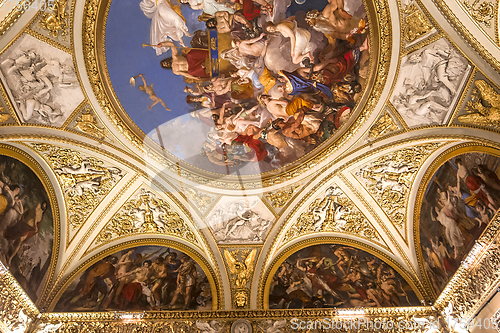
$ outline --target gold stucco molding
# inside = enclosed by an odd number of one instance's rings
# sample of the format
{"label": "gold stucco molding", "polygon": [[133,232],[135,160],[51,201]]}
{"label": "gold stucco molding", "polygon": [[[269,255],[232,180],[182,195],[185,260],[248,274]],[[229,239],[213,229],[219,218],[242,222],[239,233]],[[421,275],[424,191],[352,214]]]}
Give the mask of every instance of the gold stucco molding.
{"label": "gold stucco molding", "polygon": [[52,145],[40,143],[31,143],[30,147],[39,153],[51,167],[56,175],[65,196],[67,216],[67,247],[73,238],[87,221],[89,217],[120,180],[126,175],[126,172],[93,156],[68,148]]}
{"label": "gold stucco molding", "polygon": [[[12,8],[9,13],[0,23],[0,36],[1,36],[6,33],[9,28],[26,12],[25,7],[26,5],[29,9],[30,7],[32,2],[37,0],[24,0],[19,3],[14,5],[16,6]],[[0,9],[3,10],[7,10],[4,8]],[[6,6],[5,2],[3,5]]]}
{"label": "gold stucco molding", "polygon": [[451,306],[458,315],[462,318],[472,318],[486,299],[497,286],[500,281],[500,214],[497,213],[481,236],[476,242],[472,250],[454,275],[435,303],[435,307],[441,309]]}
{"label": "gold stucco molding", "polygon": [[413,187],[414,180],[419,170],[422,163],[434,152],[442,146],[442,143],[435,142],[408,147],[388,153],[357,168],[355,172],[351,172],[364,188],[374,199],[377,202],[400,235],[407,242],[407,227],[408,214],[407,209],[410,192]]}

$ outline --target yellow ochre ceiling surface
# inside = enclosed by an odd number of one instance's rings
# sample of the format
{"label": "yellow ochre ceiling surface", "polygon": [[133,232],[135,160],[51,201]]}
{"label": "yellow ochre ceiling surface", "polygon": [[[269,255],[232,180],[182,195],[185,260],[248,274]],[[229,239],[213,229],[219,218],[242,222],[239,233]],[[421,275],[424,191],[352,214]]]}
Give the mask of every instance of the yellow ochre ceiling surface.
{"label": "yellow ochre ceiling surface", "polygon": [[[287,331],[289,318],[338,314],[396,317],[428,316],[453,305],[454,313],[469,315],[477,309],[499,276],[497,248],[500,199],[500,69],[499,4],[497,0],[256,0],[226,1],[204,0],[25,0],[0,2],[0,229],[1,331],[55,330],[97,330],[98,321],[170,321],[172,332],[255,331],[271,333]],[[489,262],[483,273],[474,262]],[[485,285],[478,292],[474,279]]]}

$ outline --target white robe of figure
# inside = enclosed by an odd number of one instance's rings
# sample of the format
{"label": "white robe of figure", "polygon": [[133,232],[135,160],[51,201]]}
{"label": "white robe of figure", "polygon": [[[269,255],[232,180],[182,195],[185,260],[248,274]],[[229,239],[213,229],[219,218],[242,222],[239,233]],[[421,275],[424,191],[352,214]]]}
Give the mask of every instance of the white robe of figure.
{"label": "white robe of figure", "polygon": [[315,46],[311,42],[311,34],[308,30],[298,27],[296,20],[292,23],[287,21],[283,22],[287,24],[293,30],[295,37],[295,55],[304,55],[313,50]]}
{"label": "white robe of figure", "polygon": [[[156,45],[161,42],[169,40],[169,38],[175,41],[180,41],[182,38],[188,31],[187,27],[185,23],[185,18],[180,13],[180,8],[177,6],[173,7],[168,0],[142,0],[140,4],[140,7],[146,17],[152,19],[150,34],[150,45]],[[154,47],[156,51],[156,55],[160,55],[170,49],[164,47],[160,48]]]}
{"label": "white robe of figure", "polygon": [[[284,36],[280,33],[276,33],[270,35],[266,53],[264,57],[264,62],[267,69],[274,73],[276,73],[281,70],[292,72],[302,66],[299,64],[294,64],[291,55],[291,43],[290,38]],[[297,26],[297,22],[283,21],[279,23],[285,23],[293,32],[295,36],[295,55],[303,55],[316,50],[321,43],[316,37],[312,38],[311,32]]]}
{"label": "white robe of figure", "polygon": [[437,219],[446,229],[445,234],[447,239],[449,243],[453,248],[457,249],[461,248],[464,244],[463,240],[463,236],[455,220],[447,215],[445,210],[443,207],[438,214]]}
{"label": "white robe of figure", "polygon": [[205,2],[202,0],[189,0],[188,2],[190,6],[194,11],[195,9],[193,8],[197,8],[203,3]]}
{"label": "white robe of figure", "polygon": [[207,14],[214,16],[216,12],[221,11],[226,11],[230,13],[230,14],[234,14],[235,10],[225,5],[224,3],[218,2],[215,0],[204,0],[203,2],[204,4],[203,11]]}

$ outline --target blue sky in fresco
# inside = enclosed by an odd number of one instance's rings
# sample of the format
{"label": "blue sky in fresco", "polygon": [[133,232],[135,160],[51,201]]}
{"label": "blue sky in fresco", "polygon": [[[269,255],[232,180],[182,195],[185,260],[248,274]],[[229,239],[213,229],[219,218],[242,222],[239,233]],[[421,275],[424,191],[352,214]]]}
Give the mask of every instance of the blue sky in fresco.
{"label": "blue sky in fresco", "polygon": [[[186,93],[182,92],[186,85],[182,77],[174,75],[171,71],[165,70],[160,67],[160,61],[172,55],[169,51],[157,57],[154,49],[149,47],[143,48],[141,44],[150,42],[150,32],[151,20],[144,15],[139,5],[140,0],[115,0],[111,2],[106,28],[105,48],[107,65],[112,84],[116,94],[126,112],[139,128],[154,140],[158,142],[156,128],[158,127],[164,143],[164,148],[177,157],[189,163],[217,173],[226,173],[226,168],[209,163],[205,157],[199,156],[200,150],[210,128],[188,114],[195,109],[186,103]],[[167,111],[159,104],[155,105],[151,111],[147,108],[152,102],[147,94],[139,90],[137,86],[142,85],[142,80],[137,78],[135,87],[130,86],[129,81],[131,77],[140,74],[144,74],[148,85],[153,83],[155,92],[166,104],[172,111]],[[193,11],[188,5],[181,5],[182,12],[186,19],[188,29],[192,33],[196,30],[205,29],[205,25],[196,19],[203,11]],[[293,1],[286,14],[290,16],[300,10],[306,11],[315,8],[323,9],[327,4],[327,0],[308,0],[302,5],[298,5]],[[265,170],[260,169],[259,163],[249,163],[240,170],[245,174],[255,174]],[[185,44],[189,45],[190,38],[183,37]]]}
{"label": "blue sky in fresco", "polygon": [[[145,16],[139,6],[140,1],[115,1],[111,3],[106,30],[106,54],[108,70],[116,93],[126,111],[135,123],[147,134],[159,125],[189,112],[193,109],[185,103],[186,94],[182,91],[185,86],[183,78],[172,74],[172,72],[162,69],[159,64],[161,60],[171,55],[170,51],[157,57],[153,47],[142,48],[143,43],[149,44],[151,20]],[[147,95],[136,87],[143,84],[139,77],[135,88],[130,86],[129,78],[143,73],[149,86],[153,82],[156,94],[165,101],[171,112],[166,111],[161,105],[155,105],[150,112],[148,107],[152,102]],[[181,6],[183,14],[188,22],[188,28],[190,32],[200,29],[204,29],[204,25],[197,20],[198,13],[193,11],[187,6]],[[183,39],[188,46],[190,37]]]}

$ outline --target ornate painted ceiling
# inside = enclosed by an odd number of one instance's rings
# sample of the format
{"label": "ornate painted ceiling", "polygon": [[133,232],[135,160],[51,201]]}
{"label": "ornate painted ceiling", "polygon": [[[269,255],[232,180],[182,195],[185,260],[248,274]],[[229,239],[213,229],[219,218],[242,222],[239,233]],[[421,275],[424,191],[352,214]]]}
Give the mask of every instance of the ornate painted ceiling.
{"label": "ornate painted ceiling", "polygon": [[[24,2],[0,1],[0,186],[1,270],[3,278],[15,284],[37,306],[34,312],[167,311],[396,307],[434,304],[456,271],[479,239],[496,229],[495,215],[500,205],[500,72],[499,3],[494,0],[367,0],[274,2],[274,7],[258,2],[182,4],[172,1],[65,0]],[[160,61],[173,55],[173,70],[161,68]],[[217,28],[208,30],[203,15],[216,18]],[[182,53],[182,43],[189,41],[191,45]],[[3,322],[12,331],[15,324]]]}

